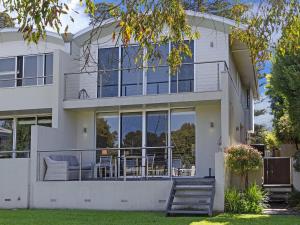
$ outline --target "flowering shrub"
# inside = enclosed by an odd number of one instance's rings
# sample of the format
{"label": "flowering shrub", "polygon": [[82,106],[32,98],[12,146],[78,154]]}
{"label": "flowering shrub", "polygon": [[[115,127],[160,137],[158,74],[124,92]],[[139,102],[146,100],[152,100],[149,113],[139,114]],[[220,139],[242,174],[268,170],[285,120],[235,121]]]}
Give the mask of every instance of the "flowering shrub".
{"label": "flowering shrub", "polygon": [[249,186],[248,177],[249,172],[257,170],[262,167],[263,161],[261,154],[259,151],[248,145],[241,144],[239,145],[234,145],[228,148],[226,152],[228,153],[227,162],[228,167],[234,172],[240,175],[241,177],[241,181],[244,181],[244,187],[246,188]]}

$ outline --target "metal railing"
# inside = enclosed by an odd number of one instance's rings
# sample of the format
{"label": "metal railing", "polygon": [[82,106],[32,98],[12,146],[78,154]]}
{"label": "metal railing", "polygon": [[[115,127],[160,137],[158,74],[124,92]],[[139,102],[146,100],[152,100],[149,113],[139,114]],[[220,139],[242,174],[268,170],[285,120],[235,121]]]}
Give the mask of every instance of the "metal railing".
{"label": "metal railing", "polygon": [[[181,169],[183,175],[188,175],[188,168],[177,168],[173,164],[172,146],[160,146],[156,147],[135,147],[113,148],[87,149],[77,149],[48,151],[37,151],[37,160],[38,181],[59,181],[74,180],[80,181],[103,180],[137,180],[160,179],[169,179],[175,176],[179,176],[178,171]],[[190,171],[193,176],[196,171]]]}
{"label": "metal railing", "polygon": [[[0,79],[0,88],[9,87],[14,87],[31,86],[35,86],[51,84],[53,83],[53,76],[36,76],[34,77],[30,77],[14,78],[10,78]],[[10,75],[9,73],[8,75]]]}
{"label": "metal railing", "polygon": [[30,150],[24,150],[20,151],[20,150],[2,151],[0,149],[0,159],[9,158],[30,158]]}
{"label": "metal railing", "polygon": [[[132,94],[135,95],[166,94],[185,92],[198,92],[221,91],[221,72],[226,70],[231,78],[231,76],[226,61],[207,61],[203,62],[183,63],[182,66],[191,66],[191,70],[193,74],[193,78],[184,77],[184,72],[180,70],[176,73],[180,76],[175,75],[176,79],[172,79],[173,75],[169,74],[171,78],[167,81],[155,81],[147,82],[147,71],[153,69],[158,73],[160,71],[154,69],[170,67],[168,65],[148,66],[140,67],[120,68],[116,69],[84,71],[75,73],[65,73],[64,77],[65,81],[65,100],[79,99],[78,94],[83,91],[87,93],[88,98],[92,99],[108,97],[118,97],[127,96],[127,89],[132,86],[134,87],[138,86],[143,88],[138,93]],[[143,73],[143,82],[139,81],[135,83],[126,84],[121,82],[122,78],[122,71],[133,71],[133,76],[137,69],[140,69]],[[118,83],[110,84],[105,84],[101,83],[100,78],[102,76],[112,76],[112,72],[118,72],[114,75],[118,77]],[[104,89],[110,88],[115,89],[113,96],[110,94],[106,95],[101,93],[101,88]],[[167,91],[160,91],[160,84],[167,85]],[[147,89],[154,89],[150,91]]]}

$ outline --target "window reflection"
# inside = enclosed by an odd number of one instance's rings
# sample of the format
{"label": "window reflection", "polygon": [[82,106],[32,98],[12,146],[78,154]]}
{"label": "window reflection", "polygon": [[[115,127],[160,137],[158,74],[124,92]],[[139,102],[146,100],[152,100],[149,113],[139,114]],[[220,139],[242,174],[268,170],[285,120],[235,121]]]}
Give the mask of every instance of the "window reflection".
{"label": "window reflection", "polygon": [[[147,112],[146,117],[146,127],[147,147],[160,147],[168,145],[168,111],[158,111],[154,112]],[[147,158],[150,164],[149,167],[149,171],[148,175],[167,175],[168,157],[168,148],[148,148],[147,151]]]}
{"label": "window reflection", "polygon": [[171,115],[171,138],[172,146],[174,146],[173,153],[173,175],[184,175],[191,176],[195,174],[195,111],[179,110],[172,110]]}
{"label": "window reflection", "polygon": [[[122,47],[122,72],[121,70],[122,75],[121,80],[122,96],[142,95],[143,81],[143,69],[134,69],[137,67],[142,67],[143,65],[142,61],[143,57],[143,53],[142,48],[141,50],[139,46],[131,46],[127,47]],[[135,61],[138,60],[137,62]],[[130,69],[127,68],[132,68]]]}
{"label": "window reflection", "polygon": [[[194,41],[185,41],[185,43],[190,46],[189,47],[192,52],[192,57],[184,56],[183,57],[183,62],[182,60],[183,65],[181,66],[176,74],[171,76],[171,92],[173,93],[186,92],[193,92],[194,90],[194,45]],[[191,63],[188,65],[184,65],[184,63]]]}
{"label": "window reflection", "polygon": [[11,155],[6,153],[1,153],[1,151],[12,151],[13,149],[13,120],[11,119],[1,119],[0,122],[0,158],[4,158],[12,156]]}
{"label": "window reflection", "polygon": [[152,57],[148,62],[148,66],[151,67],[156,67],[154,68],[149,68],[147,71],[147,94],[158,94],[169,93],[169,67],[164,67],[164,65],[167,65],[167,59],[169,52],[169,46],[170,45],[166,44],[160,46],[156,45],[156,50],[160,53],[156,57]]}
{"label": "window reflection", "polygon": [[113,48],[107,48],[99,49],[98,56],[98,69],[100,70],[98,74],[98,97],[109,97],[118,96],[118,70],[117,70],[119,66],[119,50],[118,46]]}
{"label": "window reflection", "polygon": [[0,59],[0,87],[14,87],[15,85],[15,58],[7,58],[3,59]]}

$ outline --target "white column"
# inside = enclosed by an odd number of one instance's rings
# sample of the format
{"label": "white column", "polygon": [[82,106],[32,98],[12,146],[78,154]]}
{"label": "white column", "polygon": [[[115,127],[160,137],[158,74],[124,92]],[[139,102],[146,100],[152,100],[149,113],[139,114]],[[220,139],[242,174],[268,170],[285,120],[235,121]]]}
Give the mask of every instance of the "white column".
{"label": "white column", "polygon": [[230,145],[229,125],[230,121],[229,110],[229,82],[228,73],[226,72],[221,72],[221,88],[222,92],[221,105],[221,136],[222,142],[221,147],[223,150]]}

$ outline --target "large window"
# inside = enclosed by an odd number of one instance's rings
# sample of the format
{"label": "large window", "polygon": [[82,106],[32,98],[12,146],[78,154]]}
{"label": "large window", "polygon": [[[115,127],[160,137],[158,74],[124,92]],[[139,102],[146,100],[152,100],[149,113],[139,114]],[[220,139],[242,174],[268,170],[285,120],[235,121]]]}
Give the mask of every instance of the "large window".
{"label": "large window", "polygon": [[0,159],[1,158],[9,157],[11,155],[6,153],[1,153],[1,152],[6,151],[12,151],[13,147],[13,120],[11,119],[0,119]]}
{"label": "large window", "polygon": [[171,138],[172,146],[174,146],[173,153],[173,163],[175,168],[183,168],[177,171],[177,175],[193,175],[195,170],[195,112],[191,110],[181,109],[176,110],[171,110]]}
{"label": "large window", "polygon": [[[30,151],[31,145],[31,125],[37,125],[49,127],[52,127],[52,117],[46,115],[42,116],[22,117],[18,118],[0,119],[0,157],[28,157],[28,153],[22,153],[19,151]],[[1,151],[11,151],[11,153],[1,154]]]}
{"label": "large window", "polygon": [[[181,66],[176,74],[170,76],[167,60],[170,50],[175,45],[171,44],[155,45],[156,53],[155,57],[150,58],[147,62],[143,62],[143,49],[136,45],[132,45],[127,47],[101,48],[98,52],[99,69],[98,82],[98,97],[129,96],[148,94],[150,95],[157,94],[175,93],[184,92],[194,92],[194,41],[186,41],[192,52],[192,57],[186,56],[187,55],[182,56],[183,60],[183,65]],[[147,68],[143,68],[143,64],[147,64]]]}
{"label": "large window", "polygon": [[[122,73],[121,82],[121,87],[122,93],[121,91],[122,96],[141,95],[142,95],[143,91],[143,69],[139,69],[135,67],[141,67],[142,65],[143,53],[139,46],[130,46],[128,47],[122,47],[122,68],[121,75]],[[136,59],[139,59],[137,63]]]}
{"label": "large window", "polygon": [[4,58],[0,59],[0,87],[30,86],[37,85],[53,84],[53,53],[48,53],[50,54],[45,54],[25,56],[21,56],[9,58]]}
{"label": "large window", "polygon": [[15,58],[6,58],[4,59],[0,59],[0,87],[14,87],[15,85],[15,69],[16,71],[15,64]]}
{"label": "large window", "polygon": [[119,48],[115,47],[113,48],[107,48],[99,49],[98,56],[98,61],[99,59],[98,66],[99,71],[98,76],[98,97],[109,97],[118,96],[118,78],[119,70],[118,72],[119,62]]}

